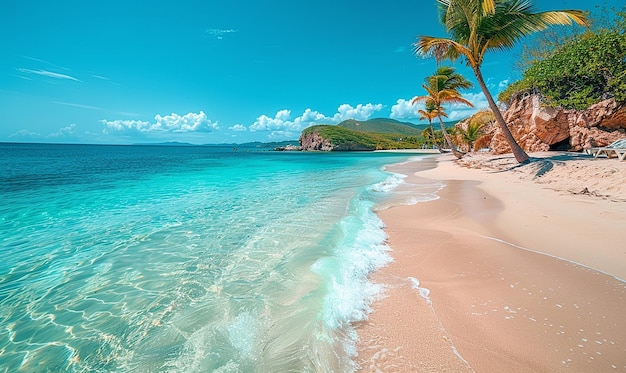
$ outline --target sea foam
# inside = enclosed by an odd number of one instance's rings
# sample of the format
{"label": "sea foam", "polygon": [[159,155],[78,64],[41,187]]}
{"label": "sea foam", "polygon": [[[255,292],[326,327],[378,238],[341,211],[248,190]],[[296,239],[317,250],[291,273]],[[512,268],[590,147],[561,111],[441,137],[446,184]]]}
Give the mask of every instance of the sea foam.
{"label": "sea foam", "polygon": [[340,221],[337,236],[336,247],[332,256],[320,258],[310,269],[323,277],[327,288],[327,293],[324,299],[323,318],[327,327],[332,330],[343,329],[341,345],[348,356],[355,356],[357,336],[352,323],[367,319],[367,315],[371,310],[371,303],[380,295],[382,285],[373,283],[367,279],[371,272],[391,262],[393,258],[388,254],[389,248],[385,243],[386,236],[382,229],[383,223],[372,210],[373,202],[356,199],[350,208],[352,212]]}

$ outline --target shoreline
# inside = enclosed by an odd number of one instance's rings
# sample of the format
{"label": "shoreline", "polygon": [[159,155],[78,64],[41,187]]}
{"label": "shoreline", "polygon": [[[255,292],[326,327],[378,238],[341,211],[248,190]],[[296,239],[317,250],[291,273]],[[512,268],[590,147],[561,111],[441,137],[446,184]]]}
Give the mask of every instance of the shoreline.
{"label": "shoreline", "polygon": [[[626,251],[621,233],[626,222],[626,203],[621,189],[610,188],[608,196],[594,190],[603,183],[591,179],[569,180],[566,175],[577,175],[585,164],[594,166],[592,172],[597,173],[608,167],[619,180],[626,166],[609,160],[580,159],[572,154],[533,154],[542,159],[523,167],[515,167],[508,156],[498,157],[485,155],[465,159],[462,167],[448,154],[416,162],[390,166],[389,171],[407,175],[407,184],[422,185],[440,181],[447,185],[437,193],[439,199],[408,206],[396,206],[378,212],[386,227],[393,262],[372,275],[372,280],[385,286],[384,297],[373,304],[369,319],[356,325],[360,340],[357,362],[363,372],[389,371],[404,372],[427,371],[483,372],[494,371],[524,372],[529,371],[609,371],[626,369],[626,323],[621,316],[626,305]],[[548,162],[554,164],[540,176],[528,177]],[[568,185],[558,185],[558,179],[563,179],[563,171]],[[591,193],[576,194],[585,188]]]}

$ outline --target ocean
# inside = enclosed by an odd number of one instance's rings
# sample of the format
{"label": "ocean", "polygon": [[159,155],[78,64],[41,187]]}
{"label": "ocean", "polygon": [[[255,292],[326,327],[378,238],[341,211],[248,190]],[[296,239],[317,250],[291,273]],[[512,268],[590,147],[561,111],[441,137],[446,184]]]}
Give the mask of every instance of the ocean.
{"label": "ocean", "polygon": [[370,152],[332,153],[278,152],[215,146],[125,146],[26,144],[0,143],[0,372],[354,372],[357,336],[353,323],[366,318],[371,303],[380,293],[379,285],[367,281],[368,274],[391,261],[381,222],[373,211],[393,203],[411,203],[430,196],[396,191],[404,177],[385,171],[385,165],[420,160],[418,155]]}

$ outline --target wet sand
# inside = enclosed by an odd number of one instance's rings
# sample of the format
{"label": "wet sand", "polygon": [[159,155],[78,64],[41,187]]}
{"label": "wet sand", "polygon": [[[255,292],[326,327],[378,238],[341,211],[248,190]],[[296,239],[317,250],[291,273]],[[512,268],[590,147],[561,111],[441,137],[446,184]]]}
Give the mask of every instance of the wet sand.
{"label": "wet sand", "polygon": [[[358,361],[362,372],[547,372],[570,371],[574,372],[625,371],[626,366],[626,284],[622,279],[626,278],[626,206],[619,191],[608,197],[570,192],[511,171],[470,169],[459,166],[449,154],[419,162],[396,165],[390,171],[408,175],[406,182],[417,185],[432,184],[435,179],[447,184],[438,193],[440,199],[408,206],[398,206],[380,211],[379,215],[385,223],[394,262],[373,275],[373,280],[386,285],[385,297],[373,305],[374,310],[367,321],[358,326],[360,341]],[[616,164],[595,164],[611,167]],[[571,167],[581,167],[574,161]]]}

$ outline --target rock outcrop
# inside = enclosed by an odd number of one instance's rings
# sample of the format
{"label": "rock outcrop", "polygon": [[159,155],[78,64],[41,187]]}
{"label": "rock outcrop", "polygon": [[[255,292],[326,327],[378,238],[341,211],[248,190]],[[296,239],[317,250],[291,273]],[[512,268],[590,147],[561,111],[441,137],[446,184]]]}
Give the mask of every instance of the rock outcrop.
{"label": "rock outcrop", "polygon": [[274,151],[300,151],[303,149],[299,146],[297,146],[290,144],[288,144],[288,145],[274,148]]}
{"label": "rock outcrop", "polygon": [[321,136],[318,132],[314,132],[306,133],[303,132],[299,139],[300,144],[303,151],[332,151],[334,147],[331,142],[327,139]]}
{"label": "rock outcrop", "polygon": [[357,140],[349,140],[335,141],[338,143],[334,143],[329,139],[324,137],[316,131],[303,131],[300,137],[301,150],[306,151],[371,151],[376,149],[375,145],[369,145],[365,143],[362,143]]}
{"label": "rock outcrop", "polygon": [[[552,108],[543,105],[540,95],[535,93],[524,95],[514,100],[502,114],[516,140],[525,151],[532,152],[554,150],[561,150],[580,151],[586,148],[598,146],[605,146],[618,139],[626,137],[626,105],[618,105],[614,99],[608,99],[594,105],[583,111]],[[510,147],[497,126],[490,144],[491,153],[500,154],[511,152]]]}

